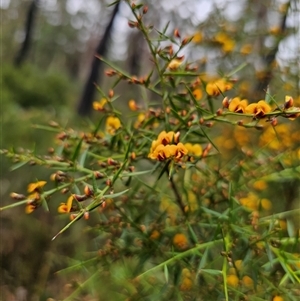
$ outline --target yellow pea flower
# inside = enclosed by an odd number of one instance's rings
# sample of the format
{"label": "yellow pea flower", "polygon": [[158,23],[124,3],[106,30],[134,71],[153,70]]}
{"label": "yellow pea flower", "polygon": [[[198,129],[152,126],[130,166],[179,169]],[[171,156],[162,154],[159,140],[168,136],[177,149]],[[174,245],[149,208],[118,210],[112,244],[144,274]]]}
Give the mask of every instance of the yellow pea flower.
{"label": "yellow pea flower", "polygon": [[261,100],[257,103],[253,103],[247,106],[245,110],[246,113],[249,114],[254,114],[256,118],[262,118],[266,115],[264,114],[271,112],[271,107],[263,100]]}
{"label": "yellow pea flower", "polygon": [[72,194],[67,200],[67,203],[61,203],[59,207],[58,208],[58,212],[61,213],[69,213],[71,211],[73,199],[74,198]]}
{"label": "yellow pea flower", "polygon": [[121,126],[121,122],[119,118],[117,117],[109,116],[106,120],[106,131],[111,135],[115,134],[116,130],[120,128]]}
{"label": "yellow pea flower", "polygon": [[248,101],[245,99],[242,100],[238,97],[234,97],[230,102],[228,108],[229,111],[239,113],[245,113],[246,108],[248,104]]}
{"label": "yellow pea flower", "polygon": [[30,193],[37,192],[41,190],[41,188],[43,188],[47,182],[45,181],[39,181],[35,183],[31,183],[28,185],[27,192]]}

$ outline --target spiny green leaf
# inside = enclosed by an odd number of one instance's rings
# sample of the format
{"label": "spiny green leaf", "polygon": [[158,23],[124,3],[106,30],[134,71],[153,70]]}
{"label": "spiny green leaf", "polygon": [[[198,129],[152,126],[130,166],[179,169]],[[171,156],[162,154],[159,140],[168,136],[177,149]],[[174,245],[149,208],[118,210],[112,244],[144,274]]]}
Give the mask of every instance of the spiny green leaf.
{"label": "spiny green leaf", "polygon": [[24,160],[26,161],[19,162],[13,165],[10,169],[10,171],[13,171],[18,169],[23,166],[27,164],[29,160]]}
{"label": "spiny green leaf", "polygon": [[77,159],[80,153],[81,147],[83,140],[84,139],[80,139],[79,143],[78,143],[72,156],[72,157],[71,161],[75,163],[75,162]]}

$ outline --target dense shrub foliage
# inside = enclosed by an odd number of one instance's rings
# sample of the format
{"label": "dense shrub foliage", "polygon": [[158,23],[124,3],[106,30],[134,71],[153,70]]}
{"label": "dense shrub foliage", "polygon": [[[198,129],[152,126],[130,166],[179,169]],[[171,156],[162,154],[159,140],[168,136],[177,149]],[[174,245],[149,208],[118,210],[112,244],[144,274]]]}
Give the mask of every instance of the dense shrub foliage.
{"label": "dense shrub foliage", "polygon": [[[191,62],[183,55],[185,47],[192,47],[204,40],[200,32],[183,38],[177,28],[170,35],[168,27],[161,31],[143,21],[149,7],[126,0],[134,17],[129,22],[129,26],[143,34],[148,46],[151,63],[148,71],[142,77],[132,76],[99,56],[107,66],[105,73],[110,79],[110,87],[97,87],[100,99],[92,104],[98,120],[87,128],[70,128],[54,121],[40,127],[56,133],[46,155],[38,155],[37,151],[4,149],[0,152],[18,164],[40,165],[51,171],[51,177],[31,179],[27,191],[15,191],[10,194],[14,202],[0,210],[23,205],[26,213],[31,214],[39,210],[50,210],[49,214],[60,214],[66,217],[66,226],[53,236],[53,240],[62,240],[77,222],[89,223],[83,235],[90,235],[95,249],[82,255],[79,261],[68,261],[58,274],[67,277],[69,285],[52,298],[80,301],[82,297],[101,300],[296,300],[300,289],[299,215],[300,153],[300,137],[299,133],[300,99],[292,90],[285,96],[269,93],[276,88],[266,89],[264,99],[248,100],[243,92],[248,83],[238,77],[248,66],[243,63],[224,71],[218,76],[204,72],[202,62]],[[225,32],[218,32],[211,42],[225,55],[234,55],[235,42]],[[134,99],[126,99],[126,94],[118,93],[118,85],[127,81],[129,89],[137,85],[142,92]],[[244,45],[242,55],[251,54],[251,45]],[[123,109],[125,103],[129,104],[127,110]]]}

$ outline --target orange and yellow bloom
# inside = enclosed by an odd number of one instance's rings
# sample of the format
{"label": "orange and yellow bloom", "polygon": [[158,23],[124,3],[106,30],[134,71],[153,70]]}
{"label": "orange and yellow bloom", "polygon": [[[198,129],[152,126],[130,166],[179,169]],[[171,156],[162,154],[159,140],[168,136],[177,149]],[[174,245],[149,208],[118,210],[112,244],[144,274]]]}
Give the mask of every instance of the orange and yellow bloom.
{"label": "orange and yellow bloom", "polygon": [[39,192],[44,186],[47,182],[45,181],[39,181],[35,183],[30,183],[27,188],[27,191],[28,193]]}
{"label": "orange and yellow bloom", "polygon": [[104,109],[105,104],[107,103],[107,99],[105,98],[103,98],[99,101],[94,101],[93,104],[93,109],[97,111],[103,111]]}
{"label": "orange and yellow bloom", "polygon": [[106,130],[110,135],[114,135],[117,129],[119,129],[121,126],[121,122],[119,118],[117,117],[109,116],[106,120]]}
{"label": "orange and yellow bloom", "polygon": [[168,159],[173,159],[176,161],[180,161],[181,158],[188,153],[188,151],[185,146],[181,143],[179,141],[179,137],[180,133],[178,132],[176,133],[172,131],[168,132],[164,131],[162,131],[159,135],[157,139],[152,142],[151,148],[148,157],[152,159],[162,161]]}
{"label": "orange and yellow bloom", "polygon": [[246,108],[248,105],[248,101],[245,99],[242,100],[238,97],[234,97],[230,102],[228,108],[229,111],[237,113],[245,113],[246,109]]}
{"label": "orange and yellow bloom", "polygon": [[73,200],[74,198],[72,194],[67,200],[67,203],[61,203],[59,207],[58,208],[58,212],[61,213],[69,213],[71,211]]}
{"label": "orange and yellow bloom", "polygon": [[208,82],[206,86],[206,91],[208,95],[213,96],[217,96],[224,92],[229,90],[232,89],[233,85],[233,84],[229,82],[222,78],[214,81]]}
{"label": "orange and yellow bloom", "polygon": [[247,106],[245,110],[246,113],[248,114],[252,114],[257,118],[263,118],[267,113],[271,112],[271,108],[270,105],[263,100],[261,100],[257,103],[253,103]]}

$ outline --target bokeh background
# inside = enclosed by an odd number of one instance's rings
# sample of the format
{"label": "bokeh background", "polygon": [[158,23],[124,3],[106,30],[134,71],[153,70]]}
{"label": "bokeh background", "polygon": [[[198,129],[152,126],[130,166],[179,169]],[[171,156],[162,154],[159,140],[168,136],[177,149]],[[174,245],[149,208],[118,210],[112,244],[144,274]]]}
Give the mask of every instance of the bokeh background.
{"label": "bokeh background", "polygon": [[[102,97],[89,88],[93,68],[98,68],[98,75],[92,79],[104,89],[108,90],[110,81],[104,74],[107,67],[96,62],[94,55],[99,49],[106,59],[133,75],[140,76],[152,67],[145,41],[138,31],[129,27],[128,22],[132,17],[126,4],[121,1],[117,12],[109,0],[2,0],[0,4],[1,12],[1,126],[0,130],[1,148],[22,150],[28,148],[43,154],[51,147],[54,134],[38,128],[34,125],[47,123],[54,119],[67,127],[84,128],[97,119],[91,108],[91,101]],[[247,65],[238,75],[238,84],[231,96],[242,95],[252,101],[263,100],[265,93],[259,83],[270,85],[270,93],[283,101],[285,95],[292,95],[296,103],[300,103],[299,59],[300,55],[300,5],[298,1],[269,0],[263,1],[251,0],[161,0],[144,1],[150,7],[145,19],[160,31],[168,25],[167,34],[172,35],[174,30],[179,28],[181,37],[195,37],[189,46],[181,53],[187,60],[200,66],[200,72],[216,75],[227,74],[246,61]],[[81,260],[85,253],[95,250],[95,246],[86,228],[93,225],[93,221],[79,222],[53,243],[50,238],[66,223],[66,218],[59,216],[54,207],[51,214],[39,210],[30,215],[24,214],[24,208],[17,207],[1,212],[0,218],[1,228],[0,300],[46,300],[50,298],[65,298],[70,280],[56,274],[58,270]],[[37,166],[20,166],[1,155],[0,195],[2,207],[11,203],[10,192],[26,191],[26,187],[31,181],[49,177],[51,173]],[[240,146],[239,141],[244,133],[234,133],[232,129],[223,127],[219,131],[219,143],[224,146],[224,155],[229,158]],[[122,83],[116,90],[125,101],[119,108],[127,110],[126,102],[133,97],[138,102],[143,96],[142,90]],[[299,131],[299,121],[295,121],[292,130]],[[283,131],[283,136],[289,135],[288,128]]]}

